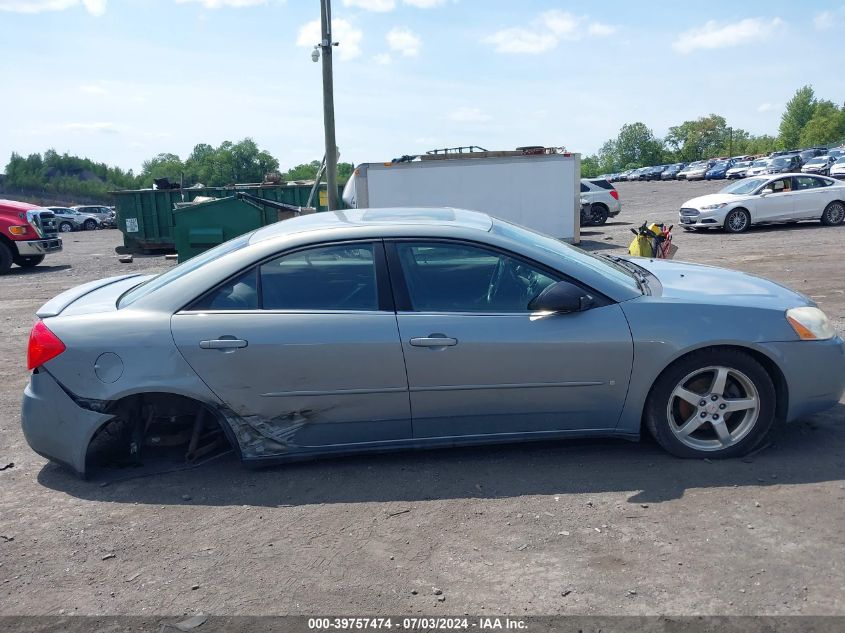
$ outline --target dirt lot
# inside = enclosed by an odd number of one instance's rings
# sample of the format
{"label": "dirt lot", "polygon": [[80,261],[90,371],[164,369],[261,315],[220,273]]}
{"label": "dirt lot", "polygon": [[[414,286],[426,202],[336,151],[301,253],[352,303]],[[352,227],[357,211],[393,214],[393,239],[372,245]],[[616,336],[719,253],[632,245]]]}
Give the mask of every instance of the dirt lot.
{"label": "dirt lot", "polygon": [[[249,472],[229,457],[194,470],[99,485],[80,481],[28,450],[19,427],[19,402],[27,377],[24,365],[26,341],[36,308],[59,291],[88,280],[130,270],[161,270],[171,264],[162,258],[137,259],[133,264],[118,264],[113,254],[118,231],[70,234],[64,251],[30,272],[17,269],[0,280],[0,466],[13,461],[15,467],[0,472],[0,614],[182,614],[390,613],[609,614],[845,614],[845,405],[791,426],[776,445],[751,458],[727,462],[681,461],[668,456],[652,443],[585,441],[437,451],[330,460]],[[810,224],[757,230],[745,235],[677,233],[680,259],[728,266],[770,277],[814,297],[845,333],[845,285],[840,265],[845,229]],[[644,219],[673,222],[683,200],[719,187],[708,183],[628,183],[619,185],[624,211],[616,222],[584,234],[584,246],[592,249],[625,248],[632,237],[627,230]]]}

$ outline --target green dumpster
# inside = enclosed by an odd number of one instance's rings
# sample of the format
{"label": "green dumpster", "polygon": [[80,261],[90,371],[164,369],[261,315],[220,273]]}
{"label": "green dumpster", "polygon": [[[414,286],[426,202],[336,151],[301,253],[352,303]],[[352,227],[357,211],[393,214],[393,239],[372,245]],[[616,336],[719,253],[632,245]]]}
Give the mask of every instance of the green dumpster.
{"label": "green dumpster", "polygon": [[[175,247],[180,263],[204,251],[233,238],[266,225],[294,217],[294,211],[277,209],[269,199],[264,204],[261,198],[247,195],[245,200],[238,197],[228,197],[193,203],[179,203],[173,213],[174,222],[173,233]],[[312,208],[303,212],[313,212]]]}
{"label": "green dumpster", "polygon": [[[175,247],[175,210],[177,205],[191,202],[199,197],[220,199],[234,197],[241,191],[260,198],[302,207],[307,205],[312,188],[311,184],[289,184],[283,185],[257,184],[226,187],[216,187],[156,190],[152,189],[119,191],[111,192],[115,201],[117,225],[124,237],[123,251],[133,253],[153,251],[172,251]],[[326,211],[326,185],[322,184],[312,203],[317,211]],[[338,194],[343,194],[340,186]]]}

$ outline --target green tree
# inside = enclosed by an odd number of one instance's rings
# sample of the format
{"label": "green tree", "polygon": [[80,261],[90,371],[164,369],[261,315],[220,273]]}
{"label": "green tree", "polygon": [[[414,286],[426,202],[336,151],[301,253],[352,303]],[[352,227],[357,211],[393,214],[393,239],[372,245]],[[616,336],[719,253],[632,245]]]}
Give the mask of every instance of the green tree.
{"label": "green tree", "polygon": [[838,142],[845,139],[845,110],[828,100],[817,101],[812,117],[803,128],[800,135],[800,143],[802,147],[825,145]]}
{"label": "green tree", "polygon": [[729,127],[724,117],[714,114],[691,121],[686,121],[677,126],[670,127],[665,140],[667,145],[679,161],[688,162],[724,155],[735,155],[741,152],[750,139],[750,135],[746,131]]}
{"label": "green tree", "polygon": [[585,155],[581,161],[581,176],[585,178],[591,178],[597,176],[602,172],[600,169],[600,162],[598,156],[594,155]]}
{"label": "green tree", "polygon": [[783,149],[793,149],[799,146],[801,134],[804,128],[813,117],[817,102],[813,88],[807,85],[798,89],[792,98],[787,104],[780,123],[778,146]]}
{"label": "green tree", "polygon": [[140,178],[142,182],[142,186],[151,187],[154,179],[166,178],[173,182],[179,182],[185,169],[185,167],[178,155],[170,153],[161,153],[143,163]]}
{"label": "green tree", "polygon": [[599,152],[599,166],[602,171],[611,171],[649,165],[657,165],[663,161],[664,149],[663,141],[655,136],[652,130],[641,122],[623,125],[616,139],[608,141],[603,145]]}

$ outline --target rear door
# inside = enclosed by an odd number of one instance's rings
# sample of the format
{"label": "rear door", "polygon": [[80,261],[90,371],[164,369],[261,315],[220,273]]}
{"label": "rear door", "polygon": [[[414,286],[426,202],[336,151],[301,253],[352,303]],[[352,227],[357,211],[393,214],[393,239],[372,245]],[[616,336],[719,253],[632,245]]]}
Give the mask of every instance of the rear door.
{"label": "rear door", "polygon": [[568,431],[582,429],[614,429],[624,403],[631,371],[633,348],[628,324],[619,306],[608,302],[584,312],[555,315],[532,314],[526,307],[531,299],[560,278],[556,273],[519,257],[472,243],[425,240],[388,242],[389,262],[397,300],[397,316],[407,369],[415,437],[458,437]]}
{"label": "rear door", "polygon": [[221,400],[262,434],[292,447],[316,447],[407,439],[411,437],[410,412],[405,370],[381,241],[368,241],[315,247],[284,254],[243,272],[172,317],[172,331],[179,350],[198,374]]}
{"label": "rear door", "polygon": [[819,178],[807,175],[809,176],[798,176],[794,177],[794,192],[793,197],[795,201],[795,207],[794,211],[796,219],[818,219],[821,217],[827,202],[828,195],[825,189],[825,182]]}

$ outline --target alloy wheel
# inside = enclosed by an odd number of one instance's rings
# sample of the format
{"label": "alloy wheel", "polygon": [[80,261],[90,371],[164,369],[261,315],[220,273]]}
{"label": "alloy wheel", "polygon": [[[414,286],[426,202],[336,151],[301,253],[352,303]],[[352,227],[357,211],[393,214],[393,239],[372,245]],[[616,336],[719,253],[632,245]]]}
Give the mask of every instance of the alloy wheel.
{"label": "alloy wheel", "polygon": [[832,225],[841,223],[845,218],[845,206],[840,203],[833,203],[826,209],[827,221]]}
{"label": "alloy wheel", "polygon": [[756,386],[745,374],[733,368],[722,366],[710,366],[692,372],[680,381],[670,395],[667,407],[667,413],[670,429],[676,438],[685,445],[698,451],[715,451],[722,450],[739,442],[753,429],[759,417],[760,397]]}
{"label": "alloy wheel", "polygon": [[744,212],[739,211],[735,211],[727,216],[727,223],[731,232],[742,232],[747,227],[748,219]]}

